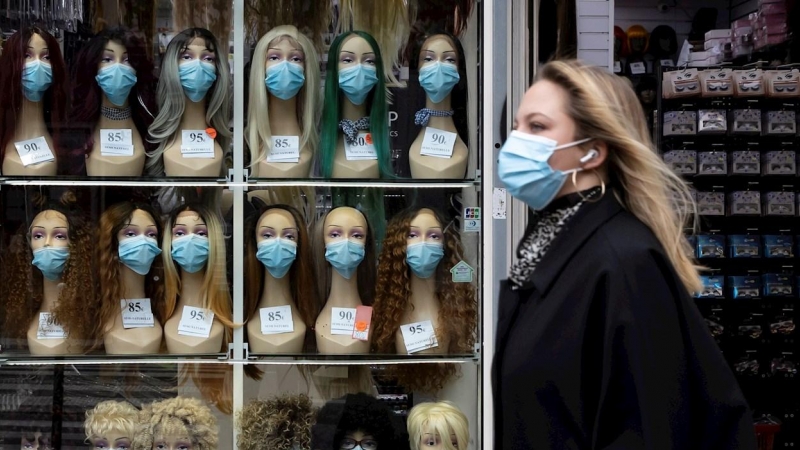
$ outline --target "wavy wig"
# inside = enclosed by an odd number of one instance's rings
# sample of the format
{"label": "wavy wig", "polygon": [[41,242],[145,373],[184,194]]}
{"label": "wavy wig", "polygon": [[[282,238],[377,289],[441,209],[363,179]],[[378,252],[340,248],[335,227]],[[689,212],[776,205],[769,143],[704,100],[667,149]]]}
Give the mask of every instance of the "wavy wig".
{"label": "wavy wig", "polygon": [[219,441],[217,420],[209,408],[202,403],[199,399],[186,397],[176,397],[169,399],[155,402],[149,405],[143,406],[139,414],[139,424],[133,446],[134,450],[152,450],[155,438],[160,435],[187,435],[190,439],[194,450],[217,450]]}
{"label": "wavy wig", "polygon": [[229,71],[227,46],[220,46],[211,32],[202,28],[189,28],[177,34],[170,42],[165,52],[161,74],[157,88],[158,114],[149,128],[150,141],[158,147],[147,154],[146,171],[149,176],[164,176],[164,166],[163,155],[165,151],[180,135],[180,123],[185,110],[186,97],[180,80],[179,69],[179,57],[195,39],[201,38],[206,42],[206,47],[216,55],[214,63],[217,77],[205,98],[206,116],[206,123],[215,129],[217,134],[216,140],[222,149],[223,155],[228,155],[232,135],[229,123],[231,112],[231,77]]}
{"label": "wavy wig", "polygon": [[247,404],[238,414],[239,435],[237,444],[240,450],[281,450],[306,449],[311,448],[311,428],[316,415],[316,411],[309,397],[303,394],[284,394],[267,400],[254,400]]}
{"label": "wavy wig", "polygon": [[246,0],[245,5],[245,17],[246,37],[251,43],[272,29],[284,25],[291,25],[296,27],[305,35],[310,37],[318,49],[322,49],[322,35],[329,32],[332,8],[329,0]]}
{"label": "wavy wig", "polygon": [[393,418],[393,414],[385,403],[365,393],[349,394],[342,397],[328,401],[320,410],[317,415],[316,421],[311,430],[311,448],[315,450],[339,450],[341,441],[349,432],[361,431],[372,436],[377,442],[380,450],[398,450],[402,447]]}
{"label": "wavy wig", "polygon": [[130,438],[133,439],[136,433],[139,417],[139,410],[131,404],[125,401],[118,401],[109,400],[98,403],[92,410],[86,411],[84,426],[87,441],[93,438],[97,438],[102,437],[112,432],[121,433]]}
{"label": "wavy wig", "polygon": [[267,54],[270,44],[277,43],[287,40],[293,45],[301,48],[304,54],[304,66],[305,82],[297,95],[297,120],[301,127],[300,148],[308,148],[315,156],[319,142],[319,137],[317,133],[317,124],[319,120],[319,103],[320,77],[317,52],[310,39],[298,31],[296,27],[289,25],[283,25],[272,29],[259,40],[253,55],[249,84],[248,125],[244,132],[250,151],[251,166],[267,158],[272,135],[269,114],[269,96],[265,85]]}
{"label": "wavy wig", "polygon": [[412,0],[408,2],[411,13],[411,20],[414,28],[429,29],[435,28],[444,30],[448,33],[459,37],[463,36],[466,30],[476,2],[475,0]]}
{"label": "wavy wig", "polygon": [[378,82],[366,99],[370,121],[370,130],[377,155],[380,173],[383,178],[394,178],[389,141],[387,94],[383,61],[380,48],[373,37],[363,31],[353,31],[338,35],[330,47],[325,82],[325,91],[321,130],[321,143],[318,158],[321,177],[328,178],[332,177],[334,157],[337,149],[339,134],[339,123],[341,119],[341,105],[344,95],[339,88],[339,74],[337,61],[343,45],[346,39],[351,36],[359,36],[366,40],[375,53]]}
{"label": "wavy wig", "polygon": [[[427,431],[440,439],[444,450],[467,450],[470,440],[468,419],[464,414],[454,403],[447,401],[439,402],[426,402],[415,405],[408,414],[407,421],[407,426],[409,437],[410,450],[420,450],[426,427]],[[457,445],[453,445],[451,438],[454,434]]]}

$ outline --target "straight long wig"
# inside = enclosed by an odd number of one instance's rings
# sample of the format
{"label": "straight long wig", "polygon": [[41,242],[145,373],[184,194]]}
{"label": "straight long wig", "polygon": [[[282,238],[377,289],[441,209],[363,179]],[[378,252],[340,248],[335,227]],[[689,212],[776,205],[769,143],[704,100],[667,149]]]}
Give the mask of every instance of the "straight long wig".
{"label": "straight long wig", "polygon": [[301,127],[300,148],[307,148],[314,156],[320,141],[317,132],[317,124],[319,120],[319,102],[320,74],[318,68],[318,55],[310,39],[298,31],[296,27],[289,25],[275,27],[261,38],[256,46],[251,66],[248,114],[248,123],[245,133],[251,156],[251,166],[267,158],[267,148],[270,144],[272,135],[269,117],[269,95],[265,86],[267,52],[270,45],[287,39],[294,45],[299,45],[304,54],[304,65],[305,83],[297,95],[297,120]]}
{"label": "straight long wig", "polygon": [[220,144],[224,155],[228,155],[231,136],[229,126],[231,110],[230,99],[230,75],[226,47],[220,47],[215,37],[208,30],[201,28],[189,28],[177,34],[167,47],[157,88],[158,108],[159,112],[149,129],[150,141],[158,146],[155,150],[147,153],[146,172],[152,176],[162,176],[164,172],[163,154],[180,134],[180,123],[185,110],[186,97],[180,80],[179,69],[179,57],[197,37],[204,39],[207,48],[215,54],[215,64],[217,78],[206,96],[206,123],[215,129],[217,133],[216,141]]}
{"label": "straight long wig", "polygon": [[321,131],[321,150],[318,158],[321,176],[328,179],[332,176],[333,166],[339,135],[339,124],[341,117],[341,105],[344,94],[340,91],[338,82],[339,72],[337,63],[341,49],[346,39],[351,36],[359,36],[365,39],[375,53],[378,82],[366,99],[370,121],[370,130],[377,155],[380,173],[383,178],[394,178],[390,154],[387,96],[384,68],[380,48],[373,37],[363,31],[353,31],[337,36],[330,46],[326,75],[324,103]]}

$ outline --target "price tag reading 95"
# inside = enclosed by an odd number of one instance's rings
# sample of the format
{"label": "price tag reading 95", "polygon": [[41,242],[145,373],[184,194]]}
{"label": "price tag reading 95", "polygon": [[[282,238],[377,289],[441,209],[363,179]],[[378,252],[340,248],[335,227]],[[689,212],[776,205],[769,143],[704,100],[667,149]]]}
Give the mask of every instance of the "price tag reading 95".
{"label": "price tag reading 95", "polygon": [[151,303],[149,298],[144,298],[140,299],[121,299],[121,313],[123,328],[127,329],[134,328],[145,328],[154,327],[154,319],[151,307]]}
{"label": "price tag reading 95", "polygon": [[364,132],[360,132],[355,143],[350,143],[345,140],[345,156],[348,161],[367,160],[378,160],[377,155],[372,138],[371,133]]}
{"label": "price tag reading 95", "polygon": [[261,327],[261,333],[264,335],[288,333],[292,333],[294,330],[291,306],[287,305],[283,306],[262,308],[260,309]]}
{"label": "price tag reading 95", "polygon": [[132,133],[131,129],[100,129],[100,150],[102,156],[134,156],[134,148],[132,138]]}
{"label": "price tag reading 95", "polygon": [[429,320],[403,325],[400,327],[408,354],[414,353],[432,348],[438,347],[438,342],[432,322]]}
{"label": "price tag reading 95", "polygon": [[214,140],[207,134],[205,130],[182,130],[182,134],[181,153],[184,158],[214,158]]}
{"label": "price tag reading 95", "polygon": [[55,157],[44,137],[41,136],[33,139],[17,142],[14,144],[19,155],[23,166],[34,165],[55,160]]}
{"label": "price tag reading 95", "polygon": [[356,313],[356,308],[341,308],[333,307],[331,315],[331,335],[345,335],[352,336],[355,327]]}
{"label": "price tag reading 95", "polygon": [[426,130],[421,147],[421,155],[430,156],[448,159],[452,157],[454,147],[457,137],[456,133],[451,132],[430,127],[426,127]]}
{"label": "price tag reading 95", "polygon": [[37,331],[37,339],[64,339],[68,337],[67,333],[60,324],[56,322],[52,313],[42,312],[39,315],[39,319]]}
{"label": "price tag reading 95", "polygon": [[178,328],[178,335],[208,338],[213,324],[214,314],[212,311],[196,307],[184,306]]}
{"label": "price tag reading 95", "polygon": [[267,157],[267,162],[274,163],[298,163],[300,156],[299,136],[273,136],[270,151]]}

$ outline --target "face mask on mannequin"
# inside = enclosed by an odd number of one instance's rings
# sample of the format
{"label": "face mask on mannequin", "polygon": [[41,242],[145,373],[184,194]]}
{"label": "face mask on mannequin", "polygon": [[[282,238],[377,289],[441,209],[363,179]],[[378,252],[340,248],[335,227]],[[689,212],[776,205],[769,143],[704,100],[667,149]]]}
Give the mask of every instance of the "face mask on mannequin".
{"label": "face mask on mannequin", "polygon": [[274,238],[261,241],[257,245],[258,250],[256,256],[259,261],[264,265],[272,277],[279,279],[283,278],[288,272],[296,258],[297,244],[293,241],[281,238]]}
{"label": "face mask on mannequin", "polygon": [[326,245],[325,258],[339,274],[346,279],[350,279],[357,268],[364,258],[365,254],[365,248],[364,244],[347,240],[341,240]]}
{"label": "face mask on mannequin", "polygon": [[207,237],[202,236],[193,233],[174,238],[171,245],[171,255],[174,261],[185,271],[189,273],[195,273],[201,270],[205,266],[209,256],[209,241]]}
{"label": "face mask on mannequin", "polygon": [[362,64],[357,65],[339,71],[339,87],[345,94],[352,104],[359,106],[364,103],[369,93],[378,82],[377,72],[375,67]]}
{"label": "face mask on mannequin", "polygon": [[111,103],[117,106],[123,106],[129,95],[131,90],[137,82],[136,72],[133,68],[127,65],[117,63],[101,68],[96,76],[96,81]]}
{"label": "face mask on mannequin", "polygon": [[419,242],[407,246],[406,261],[409,267],[416,276],[423,279],[429,278],[434,274],[437,267],[444,255],[443,245],[439,243]]}
{"label": "face mask on mannequin", "polygon": [[199,102],[204,99],[206,94],[217,78],[215,65],[203,62],[198,59],[179,65],[179,73],[181,84],[187,96],[193,102]]}
{"label": "face mask on mannequin", "polygon": [[37,102],[41,101],[46,90],[51,86],[53,79],[51,65],[42,61],[36,60],[25,64],[22,75],[22,83],[23,93],[27,100],[33,102]]}
{"label": "face mask on mannequin", "polygon": [[66,265],[67,260],[69,256],[69,247],[43,247],[33,250],[33,259],[32,264],[40,270],[45,278],[51,281],[56,281],[60,279]]}
{"label": "face mask on mannequin", "polygon": [[149,271],[155,257],[161,254],[161,249],[158,248],[156,240],[144,235],[141,235],[120,241],[119,246],[119,257],[121,262],[139,275],[146,275]]}
{"label": "face mask on mannequin", "polygon": [[454,65],[437,61],[427,65],[420,70],[419,75],[419,80],[420,84],[426,92],[429,98],[435,103],[440,103],[449,95],[454,87],[460,81],[460,76],[457,69]]}
{"label": "face mask on mannequin", "polygon": [[265,82],[267,88],[272,95],[283,100],[287,100],[295,97],[305,83],[304,69],[299,65],[287,61],[283,61],[267,68]]}
{"label": "face mask on mannequin", "polygon": [[[558,146],[556,141],[539,136],[519,132],[515,130],[511,134],[499,153],[498,164],[498,174],[510,194],[522,201],[535,210],[540,210],[546,207],[555,197],[561,189],[570,173],[584,170],[580,168],[564,171],[553,169],[548,162],[555,151],[572,147],[592,140],[588,138]],[[580,159],[582,164],[598,156],[596,150],[591,150],[586,157]]]}

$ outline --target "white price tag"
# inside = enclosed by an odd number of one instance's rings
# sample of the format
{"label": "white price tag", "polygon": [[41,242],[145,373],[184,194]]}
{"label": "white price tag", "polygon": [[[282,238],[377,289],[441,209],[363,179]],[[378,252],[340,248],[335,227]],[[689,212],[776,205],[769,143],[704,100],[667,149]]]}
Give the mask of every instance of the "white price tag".
{"label": "white price tag", "polygon": [[207,134],[205,130],[182,130],[182,134],[181,153],[184,158],[214,158],[214,140]]}
{"label": "white price tag", "polygon": [[101,155],[106,156],[134,156],[134,150],[131,129],[101,129],[100,132],[101,148],[100,146]]}
{"label": "white price tag", "polygon": [[360,132],[354,144],[350,144],[345,139],[345,156],[348,161],[363,160],[377,160],[377,154],[372,139],[371,133],[365,132]]}
{"label": "white price tag", "polygon": [[644,62],[634,62],[630,64],[631,72],[633,74],[642,74],[646,73],[646,69],[645,64]]}
{"label": "white price tag", "polygon": [[615,61],[614,64],[613,71],[614,73],[618,73],[622,72],[621,64],[620,61]]}
{"label": "white price tag", "polygon": [[405,344],[406,349],[409,354],[433,348],[438,347],[438,342],[432,322],[429,320],[424,321],[400,326]]}
{"label": "white price tag", "polygon": [[663,67],[673,67],[675,66],[674,62],[670,59],[661,59],[660,61],[660,65]]}
{"label": "white price tag", "polygon": [[299,136],[273,136],[269,154],[267,157],[267,162],[274,163],[284,162],[287,163],[295,163],[299,162],[300,154]]}
{"label": "white price tag", "polygon": [[214,312],[202,308],[184,306],[178,328],[178,335],[208,338],[213,324]]}
{"label": "white price tag", "polygon": [[430,127],[426,127],[426,129],[421,149],[421,155],[437,157],[446,159],[452,157],[453,151],[457,136],[457,134],[455,133]]}
{"label": "white price tag", "polygon": [[355,326],[356,308],[341,308],[333,307],[331,315],[331,335],[345,335],[352,336]]}
{"label": "white price tag", "polygon": [[19,142],[15,142],[15,146],[23,166],[33,165],[45,162],[54,161],[55,157],[43,136],[41,136],[36,138]]}
{"label": "white price tag", "polygon": [[144,298],[140,299],[121,299],[121,312],[123,328],[127,329],[134,328],[143,328],[154,327],[154,318],[151,307],[151,302],[149,298]]}
{"label": "white price tag", "polygon": [[54,316],[50,313],[43,312],[39,314],[39,321],[37,331],[37,339],[64,339],[68,337],[67,333],[59,323],[55,322]]}
{"label": "white price tag", "polygon": [[285,304],[285,306],[262,308],[260,309],[261,327],[261,333],[265,335],[287,333],[294,332],[291,306]]}

